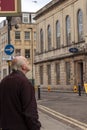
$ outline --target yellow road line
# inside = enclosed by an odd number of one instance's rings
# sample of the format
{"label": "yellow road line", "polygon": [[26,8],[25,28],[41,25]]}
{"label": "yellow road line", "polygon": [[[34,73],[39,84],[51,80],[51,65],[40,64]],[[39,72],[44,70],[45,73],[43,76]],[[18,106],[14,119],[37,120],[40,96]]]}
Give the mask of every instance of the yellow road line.
{"label": "yellow road line", "polygon": [[38,105],[38,109],[39,108],[52,115],[63,120],[68,122],[84,130],[87,130],[87,124],[86,124],[74,119],[64,115],[49,108],[41,105]]}

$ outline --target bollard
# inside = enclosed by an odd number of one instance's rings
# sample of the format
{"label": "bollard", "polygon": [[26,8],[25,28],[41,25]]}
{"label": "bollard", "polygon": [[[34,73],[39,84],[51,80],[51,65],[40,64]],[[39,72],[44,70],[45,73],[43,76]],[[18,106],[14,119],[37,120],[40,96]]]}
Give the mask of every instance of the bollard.
{"label": "bollard", "polygon": [[78,84],[78,88],[79,96],[81,96],[81,86],[82,85]]}
{"label": "bollard", "polygon": [[38,99],[39,101],[41,97],[40,96],[40,85],[38,85]]}
{"label": "bollard", "polygon": [[48,87],[48,91],[49,93],[51,89],[49,85]]}
{"label": "bollard", "polygon": [[73,88],[73,90],[76,94],[78,91],[78,86],[75,85]]}

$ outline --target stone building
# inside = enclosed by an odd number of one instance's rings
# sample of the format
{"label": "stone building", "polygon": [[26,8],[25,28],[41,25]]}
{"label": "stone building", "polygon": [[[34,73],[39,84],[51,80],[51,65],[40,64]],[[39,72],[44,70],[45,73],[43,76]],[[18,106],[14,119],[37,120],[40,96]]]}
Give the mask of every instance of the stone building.
{"label": "stone building", "polygon": [[80,83],[83,88],[84,83],[87,83],[87,0],[52,0],[52,1],[38,11],[37,10],[35,18],[37,25],[37,49],[34,63],[35,65],[36,85],[42,85],[40,86],[46,88],[49,86],[53,89],[57,88],[58,89],[66,89],[73,90],[74,85],[78,86]]}
{"label": "stone building", "polygon": [[8,24],[7,20],[2,21],[0,24],[0,50],[1,48],[0,55],[0,61],[1,59],[0,66],[0,79],[1,79],[9,73],[9,68],[10,68],[7,62],[7,61],[11,60],[11,58],[12,56],[21,55],[25,56],[29,61],[31,65],[31,70],[27,75],[28,78],[30,79],[35,78],[34,73],[34,67],[33,62],[36,49],[36,24],[34,19],[33,18],[35,15],[35,13],[31,12],[22,12],[20,16],[15,17],[11,17],[11,22],[10,39],[10,45],[11,43],[14,47],[14,53],[10,56],[5,54],[5,50],[4,52],[5,47],[8,43]]}

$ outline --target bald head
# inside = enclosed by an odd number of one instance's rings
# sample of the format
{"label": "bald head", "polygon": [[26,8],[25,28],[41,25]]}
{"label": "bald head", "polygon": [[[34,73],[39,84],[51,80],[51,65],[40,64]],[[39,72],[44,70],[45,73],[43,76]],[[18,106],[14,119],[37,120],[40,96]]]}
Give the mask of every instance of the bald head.
{"label": "bald head", "polygon": [[12,66],[12,70],[19,70],[25,73],[29,71],[30,70],[28,62],[26,58],[22,56],[15,56],[17,57],[13,58],[11,68]]}

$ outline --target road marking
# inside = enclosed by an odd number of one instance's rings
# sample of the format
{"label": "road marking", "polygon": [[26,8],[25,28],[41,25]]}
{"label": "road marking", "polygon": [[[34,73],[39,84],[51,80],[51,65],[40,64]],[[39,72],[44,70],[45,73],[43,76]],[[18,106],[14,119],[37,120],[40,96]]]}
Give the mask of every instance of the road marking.
{"label": "road marking", "polygon": [[64,115],[49,108],[42,105],[38,105],[38,108],[45,111],[46,112],[56,117],[68,122],[74,125],[75,126],[76,126],[84,130],[87,130],[87,124],[86,124],[74,119]]}

